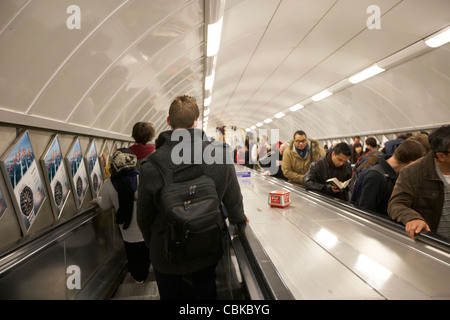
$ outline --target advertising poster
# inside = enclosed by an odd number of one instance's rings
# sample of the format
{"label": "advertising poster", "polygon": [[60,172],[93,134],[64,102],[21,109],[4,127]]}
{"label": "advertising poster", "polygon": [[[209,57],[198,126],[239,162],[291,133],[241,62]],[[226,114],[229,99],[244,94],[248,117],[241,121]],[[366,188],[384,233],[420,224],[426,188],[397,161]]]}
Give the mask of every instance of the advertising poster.
{"label": "advertising poster", "polygon": [[100,160],[101,168],[103,172],[104,179],[108,179],[110,177],[109,170],[109,151],[107,146],[107,142],[106,139],[103,145],[102,150],[100,154]]}
{"label": "advertising poster", "polygon": [[41,158],[43,164],[44,172],[47,176],[49,184],[52,201],[57,217],[59,218],[70,192],[70,185],[62,155],[58,136],[55,136],[53,140],[50,143],[48,149]]}
{"label": "advertising poster", "polygon": [[70,149],[66,159],[68,167],[68,170],[71,176],[74,193],[75,201],[78,208],[80,208],[84,199],[89,185],[87,173],[83,159],[83,156],[80,142],[78,138],[76,138],[72,146]]}
{"label": "advertising poster", "polygon": [[94,198],[98,196],[103,182],[103,177],[101,172],[100,161],[99,161],[96,147],[95,140],[92,141],[88,150],[86,159],[88,167],[88,171],[90,175],[92,191],[92,195]]}
{"label": "advertising poster", "polygon": [[28,130],[21,135],[7,152],[3,159],[3,166],[9,181],[10,186],[14,195],[13,199],[18,210],[21,214],[26,230],[28,230],[34,221],[46,196],[43,183],[40,176],[35,158],[30,142]]}
{"label": "advertising poster", "polygon": [[6,210],[7,208],[6,202],[3,195],[1,188],[0,191],[0,219],[1,217]]}

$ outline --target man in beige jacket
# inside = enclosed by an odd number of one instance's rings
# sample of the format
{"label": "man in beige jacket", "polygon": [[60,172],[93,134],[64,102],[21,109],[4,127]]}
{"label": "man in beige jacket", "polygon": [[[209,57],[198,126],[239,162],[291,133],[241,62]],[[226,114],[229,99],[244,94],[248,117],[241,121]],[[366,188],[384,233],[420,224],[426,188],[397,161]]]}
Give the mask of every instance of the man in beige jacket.
{"label": "man in beige jacket", "polygon": [[284,175],[290,183],[302,184],[303,177],[307,172],[312,162],[316,161],[321,157],[325,155],[325,151],[320,147],[317,140],[308,139],[306,133],[300,130],[294,133],[294,137],[290,144],[289,148],[284,152],[282,164],[282,170]]}

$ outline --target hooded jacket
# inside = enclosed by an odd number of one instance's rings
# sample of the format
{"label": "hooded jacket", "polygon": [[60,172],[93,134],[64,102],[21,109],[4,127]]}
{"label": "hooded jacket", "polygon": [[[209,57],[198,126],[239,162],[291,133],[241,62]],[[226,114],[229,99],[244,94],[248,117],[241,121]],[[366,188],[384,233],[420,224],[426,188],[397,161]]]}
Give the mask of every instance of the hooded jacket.
{"label": "hooded jacket", "polygon": [[[227,211],[229,220],[231,224],[246,222],[243,205],[243,199],[231,155],[226,159],[229,151],[225,143],[206,141],[202,130],[194,129],[187,129],[179,132],[183,133],[180,140],[172,141],[177,130],[164,132],[159,135],[156,144],[156,150],[147,158],[156,157],[168,167],[173,168],[177,166],[174,161],[178,155],[187,156],[193,164],[195,160],[203,159],[199,165],[202,172],[204,170],[206,176],[211,177],[215,182],[217,193]],[[144,160],[141,164],[140,171],[139,196],[137,210],[137,216],[138,224],[147,245],[150,249],[150,255],[152,263],[155,269],[162,273],[169,274],[185,274],[204,269],[217,262],[207,259],[198,259],[194,267],[181,263],[174,264],[167,260],[164,253],[165,237],[165,224],[163,215],[158,208],[158,197],[163,184],[163,179],[157,169],[150,161]],[[182,170],[175,178],[179,181],[187,181],[198,177],[198,170]],[[212,155],[216,161],[212,162],[207,160],[207,155]],[[188,132],[188,138],[185,137]]]}
{"label": "hooded jacket", "polygon": [[294,140],[291,141],[288,149],[285,150],[283,155],[282,170],[283,173],[290,183],[302,184],[303,177],[307,172],[312,162],[316,161],[321,157],[325,155],[325,151],[321,148],[317,140],[308,139],[309,151],[305,160],[300,156],[295,149]]}

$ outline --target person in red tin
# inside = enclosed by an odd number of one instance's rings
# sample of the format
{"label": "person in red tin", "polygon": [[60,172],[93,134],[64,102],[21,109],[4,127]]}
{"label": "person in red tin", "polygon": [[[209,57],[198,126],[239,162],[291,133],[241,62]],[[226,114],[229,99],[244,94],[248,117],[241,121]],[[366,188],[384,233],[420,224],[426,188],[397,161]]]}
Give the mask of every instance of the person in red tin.
{"label": "person in red tin", "polygon": [[138,162],[137,167],[139,167],[141,160],[145,158],[155,150],[155,146],[148,143],[154,139],[155,135],[155,129],[151,123],[147,122],[138,122],[134,124],[132,131],[132,136],[136,143],[128,148],[136,155]]}

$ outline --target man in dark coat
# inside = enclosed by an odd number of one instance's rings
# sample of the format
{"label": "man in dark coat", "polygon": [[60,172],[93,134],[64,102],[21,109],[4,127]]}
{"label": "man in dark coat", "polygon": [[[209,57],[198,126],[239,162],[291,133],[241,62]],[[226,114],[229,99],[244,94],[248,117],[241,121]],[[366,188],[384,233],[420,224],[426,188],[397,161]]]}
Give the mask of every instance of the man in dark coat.
{"label": "man in dark coat", "polygon": [[351,150],[347,143],[342,142],[338,144],[329,152],[318,160],[312,163],[308,171],[303,178],[303,182],[302,185],[308,190],[315,190],[340,199],[346,201],[348,200],[348,195],[347,188],[341,189],[327,182],[328,179],[333,178],[337,178],[340,182],[344,182],[350,179],[352,174],[351,166],[348,160],[351,154]]}
{"label": "man in dark coat", "polygon": [[[199,115],[199,110],[195,99],[189,96],[179,96],[171,104],[167,121],[169,125],[173,130],[162,132],[156,142],[156,149],[149,157],[157,158],[168,167],[174,169],[182,163],[193,163],[215,182],[217,193],[227,211],[230,224],[246,223],[246,217],[244,213],[242,197],[231,155],[225,144],[218,142],[210,143],[206,138],[202,130],[195,129]],[[140,172],[139,195],[137,210],[138,223],[146,243],[149,247],[151,260],[153,265],[161,299],[182,299],[182,292],[183,276],[189,275],[193,282],[195,298],[202,299],[216,298],[215,275],[215,268],[218,261],[214,260],[207,256],[203,259],[197,259],[195,266],[182,263],[174,263],[168,260],[164,252],[165,240],[165,223],[163,213],[159,211],[158,202],[159,193],[164,184],[161,175],[155,166],[149,161],[144,161],[141,165]],[[187,181],[198,177],[198,171],[193,169],[177,173],[176,179],[180,181]]]}
{"label": "man in dark coat", "polygon": [[402,169],[415,161],[425,155],[425,149],[419,142],[412,140],[405,140],[395,150],[392,156],[388,155],[382,156],[372,156],[377,158],[377,163],[366,169],[366,174],[361,174],[358,180],[362,178],[362,181],[358,181],[357,185],[361,184],[361,190],[359,199],[356,199],[356,206],[362,209],[376,212],[388,216],[387,209],[389,200],[396,182],[398,173]]}

